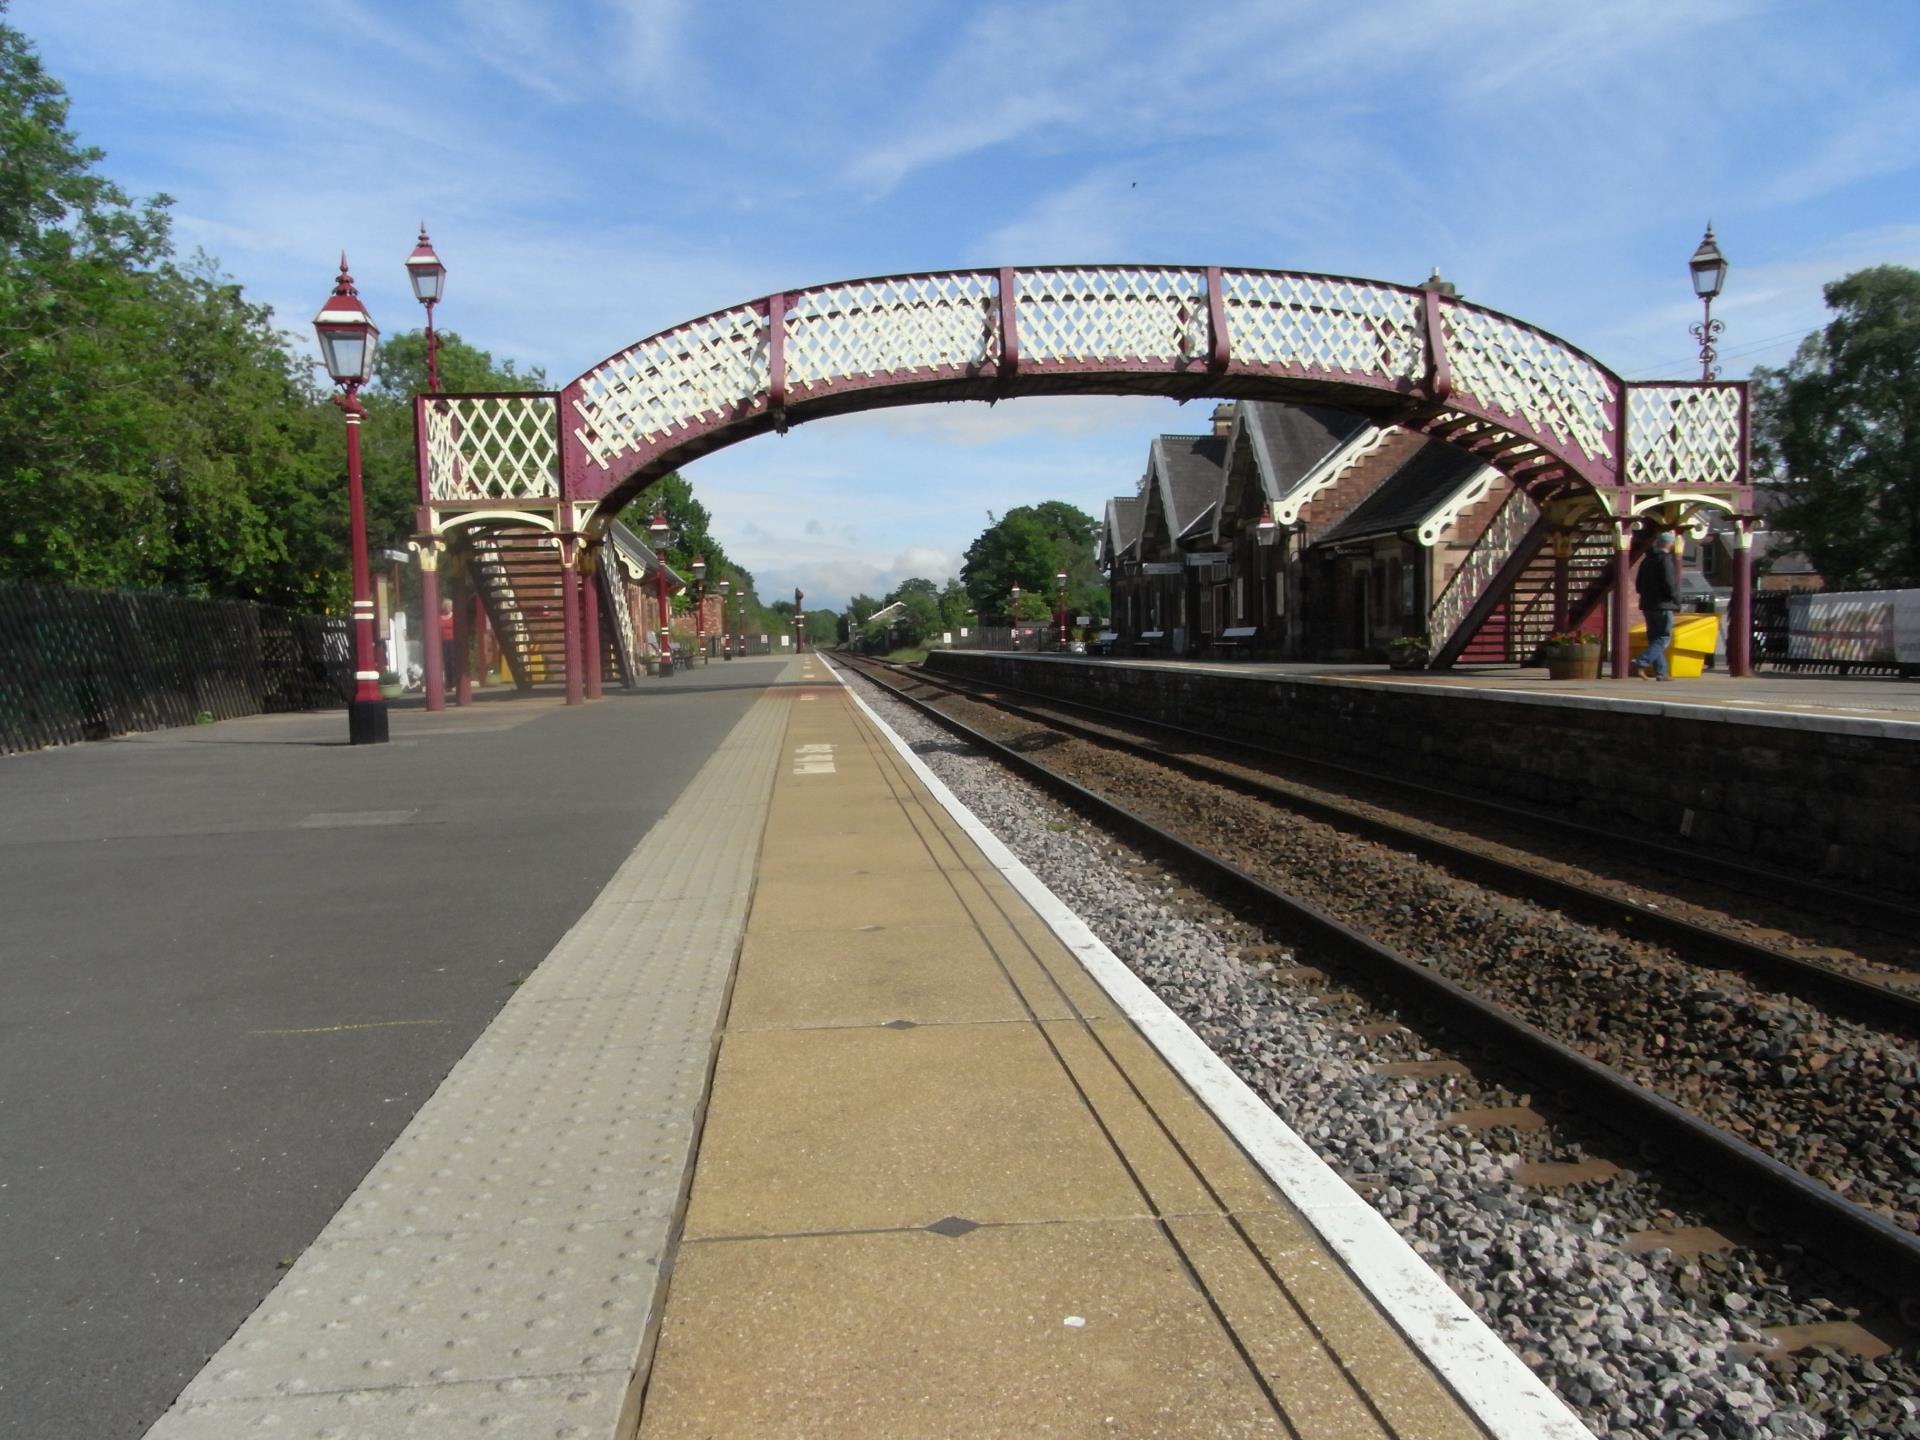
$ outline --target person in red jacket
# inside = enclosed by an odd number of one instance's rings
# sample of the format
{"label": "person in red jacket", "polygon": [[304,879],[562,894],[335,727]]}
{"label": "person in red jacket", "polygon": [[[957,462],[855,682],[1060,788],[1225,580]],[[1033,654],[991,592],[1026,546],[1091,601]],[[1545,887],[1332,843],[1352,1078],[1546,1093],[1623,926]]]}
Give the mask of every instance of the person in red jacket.
{"label": "person in red jacket", "polygon": [[456,654],[454,610],[452,598],[443,598],[440,603],[440,613],[437,620],[440,633],[444,683],[449,689],[456,685],[462,658]]}

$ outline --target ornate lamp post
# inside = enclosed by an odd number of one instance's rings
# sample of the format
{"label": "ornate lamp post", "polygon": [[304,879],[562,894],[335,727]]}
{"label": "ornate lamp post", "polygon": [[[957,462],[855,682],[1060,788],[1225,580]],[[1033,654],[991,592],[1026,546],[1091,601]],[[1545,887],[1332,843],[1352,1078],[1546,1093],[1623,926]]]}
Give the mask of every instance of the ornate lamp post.
{"label": "ornate lamp post", "polygon": [[690,563],[693,579],[695,634],[694,657],[704,657],[704,606],[705,592],[704,581],[707,566],[703,554],[697,554]]}
{"label": "ornate lamp post", "polygon": [[1012,649],[1019,649],[1018,604],[1022,594],[1020,584],[1016,583],[1011,586],[1009,615]]}
{"label": "ornate lamp post", "polygon": [[379,687],[379,673],[374,657],[374,608],[367,551],[359,428],[364,411],[356,396],[361,385],[370,377],[379,332],[358,294],[343,251],[335,288],[313,321],[326,369],[335,383],[344,387],[344,393],[334,399],[344,413],[347,441],[356,695],[349,703],[349,737],[352,744],[385,743],[389,737],[387,705]]}
{"label": "ornate lamp post", "polygon": [[[437,563],[440,546],[432,531],[431,515],[423,511],[417,548],[421,558],[421,590],[425,671],[425,709],[439,712],[445,705],[446,638],[442,636]],[[431,248],[423,221],[418,243],[404,263],[414,295],[426,308],[427,376],[429,393],[438,394],[441,388],[437,371],[437,347],[433,321],[434,308],[443,293],[446,268]],[[459,678],[464,681],[467,670],[463,628],[456,617],[454,647],[459,657]]]}
{"label": "ornate lamp post", "polygon": [[1056,616],[1059,648],[1064,652],[1067,647],[1066,604],[1067,572],[1063,569],[1056,572],[1055,576],[1057,591]]}
{"label": "ornate lamp post", "polygon": [[718,582],[721,604],[721,647],[723,660],[730,662],[733,658],[731,634],[727,621],[727,602],[731,587],[731,579],[723,578]]}
{"label": "ornate lamp post", "polygon": [[1711,306],[1723,288],[1729,265],[1716,243],[1710,223],[1702,241],[1691,258],[1689,264],[1694,290],[1703,303],[1703,320],[1690,327],[1690,333],[1699,341],[1703,382],[1717,379],[1715,342],[1724,329],[1723,322],[1712,319]]}
{"label": "ornate lamp post", "polygon": [[437,368],[437,338],[433,321],[434,307],[442,297],[446,268],[432,248],[423,221],[417,245],[405,262],[411,286],[418,301],[425,307],[428,384],[429,393],[439,393],[441,389]]}
{"label": "ornate lamp post", "polygon": [[658,633],[659,663],[658,673],[661,678],[671,677],[674,669],[671,643],[670,620],[670,600],[666,576],[667,568],[665,553],[671,529],[662,509],[657,508],[648,527],[656,564],[657,590],[660,623]]}

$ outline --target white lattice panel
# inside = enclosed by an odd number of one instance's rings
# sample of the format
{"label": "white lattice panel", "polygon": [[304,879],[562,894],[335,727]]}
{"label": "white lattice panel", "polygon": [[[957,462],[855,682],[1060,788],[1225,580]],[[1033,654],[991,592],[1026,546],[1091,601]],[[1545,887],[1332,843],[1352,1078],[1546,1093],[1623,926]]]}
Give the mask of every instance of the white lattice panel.
{"label": "white lattice panel", "polygon": [[560,469],[557,402],[552,395],[534,394],[500,397],[446,396],[424,402],[429,502],[462,502],[549,500],[559,494]]}
{"label": "white lattice panel", "polygon": [[1448,304],[1443,308],[1446,348],[1456,395],[1521,418],[1538,434],[1550,434],[1577,447],[1592,460],[1613,459],[1616,390],[1608,374],[1586,357],[1548,336],[1496,314],[1465,305]]}
{"label": "white lattice panel", "polygon": [[768,377],[767,321],[750,306],[741,306],[643,341],[584,375],[569,423],[591,457],[602,465],[623,451],[641,448],[661,436],[706,419],[717,420],[766,396]]}
{"label": "white lattice panel", "polygon": [[812,391],[842,377],[918,371],[953,371],[992,363],[998,356],[996,281],[990,274],[964,272],[861,282],[803,291],[789,297],[786,314],[785,360],[790,391]]}
{"label": "white lattice panel", "polygon": [[1039,269],[1018,271],[1016,320],[1021,363],[1076,362],[1164,362],[1204,358],[1208,349],[1205,274],[1204,270],[1117,268],[1105,269]]}
{"label": "white lattice panel", "polygon": [[1538,519],[1538,508],[1524,491],[1515,487],[1459,565],[1429,612],[1427,627],[1431,647],[1437,652],[1448,642],[1504,564]]}
{"label": "white lattice panel", "polygon": [[1744,482],[1741,391],[1735,386],[1667,386],[1654,384],[1628,386],[1628,484],[1662,486],[1697,484],[1736,485]]}
{"label": "white lattice panel", "polygon": [[1224,271],[1222,287],[1228,330],[1236,363],[1298,370],[1368,374],[1390,383],[1421,378],[1425,365],[1420,300],[1416,294],[1389,286],[1328,277],[1253,271]]}

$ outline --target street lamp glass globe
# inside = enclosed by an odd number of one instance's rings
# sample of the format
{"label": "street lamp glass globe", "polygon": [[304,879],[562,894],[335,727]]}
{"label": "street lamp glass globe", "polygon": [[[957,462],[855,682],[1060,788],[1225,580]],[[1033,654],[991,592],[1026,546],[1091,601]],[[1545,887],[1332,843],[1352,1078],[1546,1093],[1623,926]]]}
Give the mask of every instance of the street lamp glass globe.
{"label": "street lamp glass globe", "polygon": [[442,298],[446,268],[432,248],[424,224],[421,228],[418,243],[405,262],[410,282],[417,300],[424,304],[436,303]]}
{"label": "street lamp glass globe", "polygon": [[1703,239],[1688,263],[1697,297],[1710,300],[1717,297],[1723,288],[1729,265],[1716,242],[1710,225]]}
{"label": "street lamp glass globe", "polygon": [[360,383],[370,378],[379,332],[357,293],[343,253],[334,290],[315,317],[314,324],[324,363],[332,379],[339,384]]}
{"label": "street lamp glass globe", "polygon": [[690,563],[690,567],[694,580],[700,580],[704,578],[707,566],[703,556],[696,555]]}
{"label": "street lamp glass globe", "polygon": [[657,509],[648,525],[649,533],[656,543],[664,543],[668,535],[670,526],[663,512]]}

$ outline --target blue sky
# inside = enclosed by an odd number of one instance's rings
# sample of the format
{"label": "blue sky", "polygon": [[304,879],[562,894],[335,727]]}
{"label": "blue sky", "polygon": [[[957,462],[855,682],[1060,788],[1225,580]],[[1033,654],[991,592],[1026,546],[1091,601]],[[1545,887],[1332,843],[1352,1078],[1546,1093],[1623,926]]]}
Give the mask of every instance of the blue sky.
{"label": "blue sky", "polygon": [[[73,96],[72,125],[128,189],[172,194],[181,248],[202,246],[304,338],[344,245],[374,315],[390,334],[420,323],[401,266],[423,217],[451,274],[439,321],[499,356],[544,366],[556,385],[640,337],[739,300],[847,277],[960,266],[1105,261],[1267,266],[1417,282],[1436,264],[1472,298],[1555,331],[1634,379],[1695,374],[1686,261],[1710,217],[1733,266],[1723,301],[1725,374],[1780,361],[1823,317],[1819,285],[1870,263],[1920,263],[1920,3],[1793,0],[1343,0],[1333,3],[1032,0],[1011,4],[817,0],[813,4],[613,0],[325,0],[14,0],[10,15]],[[726,545],[772,598],[801,585],[813,606],[953,572],[990,512],[1056,497],[1098,514],[1106,496],[1132,492],[1152,433],[1205,429],[1206,405],[1094,397],[921,407],[822,421],[715,453],[686,469]]]}

